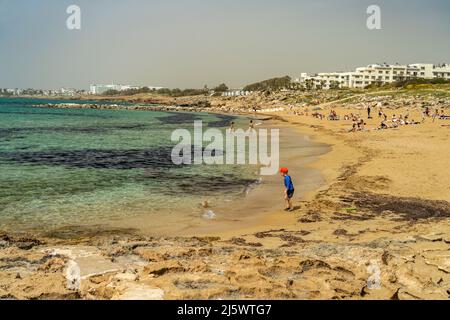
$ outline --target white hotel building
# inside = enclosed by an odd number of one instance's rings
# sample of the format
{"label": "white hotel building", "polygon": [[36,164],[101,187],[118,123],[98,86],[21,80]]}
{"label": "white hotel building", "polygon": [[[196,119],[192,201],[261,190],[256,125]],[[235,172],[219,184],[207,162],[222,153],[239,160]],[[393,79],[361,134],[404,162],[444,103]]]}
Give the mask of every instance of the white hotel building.
{"label": "white hotel building", "polygon": [[[106,84],[108,85],[100,84],[91,84],[90,87],[89,93],[95,95],[100,95],[110,90],[121,91],[129,90],[133,89],[137,90],[142,88],[144,87],[138,86],[127,85],[115,84]],[[159,87],[149,86],[147,87],[151,90],[156,90],[163,89],[163,87]]]}
{"label": "white hotel building", "polygon": [[374,83],[381,84],[386,84],[401,80],[420,78],[427,79],[442,78],[450,81],[450,65],[446,64],[437,66],[432,64],[389,65],[385,64],[373,64],[366,67],[357,68],[354,72],[344,72],[320,73],[314,76],[309,76],[303,72],[300,77],[294,81],[300,83],[313,82],[315,87],[322,87],[327,90],[334,85],[339,87],[358,88],[363,88]]}
{"label": "white hotel building", "polygon": [[127,85],[113,84],[104,85],[102,84],[94,84],[90,85],[90,94],[100,95],[110,90],[120,91],[124,91],[130,89],[138,89],[141,87]]}

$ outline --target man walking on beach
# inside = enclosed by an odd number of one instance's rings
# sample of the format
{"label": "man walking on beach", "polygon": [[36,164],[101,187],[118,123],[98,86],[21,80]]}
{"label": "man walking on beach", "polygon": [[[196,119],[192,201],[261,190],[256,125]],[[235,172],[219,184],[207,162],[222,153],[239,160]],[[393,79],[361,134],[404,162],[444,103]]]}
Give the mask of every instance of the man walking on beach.
{"label": "man walking on beach", "polygon": [[285,193],[284,191],[286,206],[285,211],[293,211],[292,199],[295,191],[291,177],[288,175],[289,171],[288,168],[282,168],[281,167],[280,172],[284,179]]}

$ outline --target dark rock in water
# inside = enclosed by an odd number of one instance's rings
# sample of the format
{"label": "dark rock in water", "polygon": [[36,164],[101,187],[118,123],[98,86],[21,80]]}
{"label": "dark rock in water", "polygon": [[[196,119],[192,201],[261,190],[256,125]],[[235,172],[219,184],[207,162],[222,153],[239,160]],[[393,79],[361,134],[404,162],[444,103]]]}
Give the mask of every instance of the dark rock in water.
{"label": "dark rock in water", "polygon": [[[203,119],[200,116],[194,113],[176,112],[171,112],[168,116],[156,118],[162,123],[167,124],[193,124],[194,121]],[[231,122],[237,118],[235,116],[218,114],[210,114],[216,117],[220,119],[220,120],[205,122],[208,127],[225,127],[229,126],[230,122]]]}
{"label": "dark rock in water", "polygon": [[228,115],[214,114],[214,116],[219,118],[221,120],[216,121],[208,122],[208,127],[226,127],[230,125],[230,123],[236,119],[236,117]]}
{"label": "dark rock in water", "polygon": [[[171,157],[172,147],[169,146],[165,147],[160,147],[149,149],[127,149],[123,150],[99,149],[65,150],[30,151],[0,152],[0,157],[7,161],[22,164],[51,165],[57,165],[69,167],[80,168],[113,169],[125,169],[148,168],[164,169],[165,168],[179,167],[179,165],[174,164]],[[223,150],[210,150],[212,156],[223,156]],[[191,148],[191,154],[198,150],[193,145]],[[206,149],[204,148],[199,151],[203,153]]]}
{"label": "dark rock in water", "polygon": [[80,168],[113,169],[155,168],[167,168],[176,166],[171,159],[171,147],[161,147],[159,148],[139,150],[140,149],[114,150],[87,149],[81,150],[54,150],[30,152],[4,152],[0,153],[0,158],[4,158],[5,160],[21,164],[52,165],[57,165],[69,167]]}
{"label": "dark rock in water", "polygon": [[193,113],[186,113],[182,112],[176,113],[169,113],[169,115],[164,117],[162,117],[157,118],[161,123],[168,124],[179,124],[192,123],[196,120],[201,120],[201,117]]}
{"label": "dark rock in water", "polygon": [[[30,111],[0,111],[0,114],[5,114],[26,115],[35,115],[40,116],[44,115],[60,117],[75,117],[73,116],[80,117],[92,118],[109,119],[114,117],[102,114],[95,114],[89,113],[91,114],[83,113],[66,113],[50,112],[46,112],[38,111],[40,112]],[[34,107],[38,109],[38,106]]]}
{"label": "dark rock in water", "polygon": [[[143,184],[152,184],[156,181],[173,181],[161,192],[171,194],[182,191],[187,194],[198,194],[228,192],[236,192],[244,189],[255,182],[255,179],[244,178],[234,174],[200,175],[194,175],[182,170],[167,170],[181,168],[188,165],[175,165],[171,158],[172,148],[168,146],[142,150],[138,149],[119,150],[99,149],[71,150],[26,151],[0,152],[0,161],[26,165],[63,166],[69,168],[76,168],[109,169],[113,170],[146,169],[142,174],[133,175],[130,179]],[[212,156],[223,156],[223,150],[211,150]],[[121,179],[117,179],[116,184],[121,183]],[[191,152],[196,151],[192,145]],[[88,186],[82,190],[88,190]],[[204,147],[201,152],[205,151]]]}
{"label": "dark rock in water", "polygon": [[118,125],[108,125],[98,126],[76,127],[67,126],[43,127],[27,127],[21,128],[17,127],[7,128],[0,128],[0,138],[14,137],[28,134],[45,133],[61,132],[62,133],[101,133],[108,132],[116,130],[141,130],[150,128],[150,125],[140,124],[122,124]]}

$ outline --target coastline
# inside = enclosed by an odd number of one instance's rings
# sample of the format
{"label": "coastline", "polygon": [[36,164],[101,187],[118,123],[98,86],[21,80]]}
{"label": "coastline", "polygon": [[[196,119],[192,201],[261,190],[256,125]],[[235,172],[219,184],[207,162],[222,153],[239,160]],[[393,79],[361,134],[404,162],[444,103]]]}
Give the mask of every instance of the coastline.
{"label": "coastline", "polygon": [[[273,176],[260,176],[261,182],[252,189],[247,195],[240,197],[229,203],[216,203],[213,198],[204,200],[214,204],[207,210],[212,210],[216,215],[216,219],[211,220],[198,218],[191,221],[190,225],[183,227],[181,223],[176,222],[159,230],[155,230],[154,225],[149,225],[149,218],[143,217],[134,221],[121,221],[111,227],[122,226],[126,228],[133,228],[136,224],[140,226],[139,232],[148,236],[170,236],[177,235],[187,237],[196,236],[230,238],[244,233],[261,231],[266,228],[280,228],[293,223],[294,216],[283,211],[284,202],[282,193],[283,189],[281,178],[277,174]],[[290,165],[297,190],[294,197],[296,204],[296,210],[300,209],[300,203],[311,197],[324,182],[319,168],[311,168],[316,159],[329,151],[329,146],[318,142],[312,141],[307,136],[290,124],[277,120],[271,120],[263,128],[272,129],[280,129],[280,158],[282,162]],[[154,224],[158,218],[152,218]],[[201,211],[197,216],[201,217]],[[150,227],[142,227],[147,224]]]}
{"label": "coastline", "polygon": [[[180,220],[175,217],[167,217],[167,215],[149,216],[144,215],[131,218],[115,219],[107,223],[102,222],[85,224],[76,224],[42,230],[29,229],[27,232],[38,237],[56,235],[63,233],[67,238],[72,234],[74,238],[83,233],[83,229],[89,230],[93,225],[98,229],[97,234],[110,230],[123,231],[124,234],[132,233],[137,235],[157,237],[174,236],[212,236],[231,237],[236,235],[242,230],[250,231],[269,226],[281,226],[286,223],[292,223],[292,217],[285,213],[281,216],[277,214],[283,206],[282,187],[279,175],[270,176],[260,176],[261,182],[254,186],[247,195],[237,197],[233,202],[219,203],[213,198],[206,199],[212,206],[207,210],[212,210],[216,216],[213,220],[202,218],[202,210],[199,203],[198,213],[188,219],[184,218]],[[275,115],[264,114],[255,116],[254,114],[240,112],[233,115],[251,118],[263,121],[261,128],[280,130],[280,156],[283,162],[291,167],[295,180],[298,176],[296,199],[301,202],[304,196],[318,188],[323,182],[319,169],[309,169],[310,165],[317,157],[328,151],[329,146],[312,141],[290,124],[280,119]],[[77,109],[78,105],[67,104],[63,108]],[[227,113],[212,112],[208,109],[200,111],[209,113],[222,115]],[[183,112],[193,112],[188,110]]]}
{"label": "coastline", "polygon": [[[161,216],[139,216],[131,218],[115,219],[108,223],[95,225],[100,231],[112,229],[117,230],[123,229],[125,233],[133,232],[139,235],[164,237],[177,235],[188,236],[200,235],[205,236],[234,236],[241,230],[252,230],[269,226],[280,226],[293,221],[288,214],[278,215],[278,209],[283,207],[282,187],[278,173],[273,176],[260,176],[262,183],[257,184],[245,197],[240,197],[229,203],[217,203],[214,198],[206,200],[215,204],[210,208],[216,216],[215,220],[203,219],[200,207],[197,217],[179,220],[175,217],[168,219],[167,215]],[[261,128],[272,129],[280,129],[280,157],[282,162],[290,167],[297,185],[296,200],[302,202],[304,197],[316,189],[323,183],[319,168],[310,168],[311,163],[315,161],[317,157],[328,151],[328,146],[311,140],[293,125],[274,114],[257,114],[237,111],[230,114],[232,115],[250,118],[264,122]],[[112,104],[109,100],[107,104],[97,104],[92,101],[86,103],[76,104],[61,102],[54,104],[47,103],[31,105],[38,108],[77,109],[92,109],[158,111],[167,112],[167,106],[155,106],[151,107],[132,105],[124,106]],[[72,229],[75,237],[84,228],[88,229],[95,223],[91,222],[87,224],[71,225],[44,230],[37,230],[29,229],[28,232],[39,236],[57,234],[63,229],[67,237]],[[174,112],[199,112],[220,115],[231,115],[228,113],[207,108],[195,109],[188,108],[180,110],[178,107]]]}
{"label": "coastline", "polygon": [[[200,228],[191,228],[182,233],[183,235],[216,236],[223,238],[232,238],[247,233],[254,233],[268,229],[285,228],[295,224],[295,215],[283,211],[284,204],[283,197],[283,187],[281,177],[277,174],[273,176],[262,177],[263,183],[259,185],[242,201],[243,203],[229,210],[232,216],[236,216],[236,221],[223,224],[211,225],[207,224]],[[288,165],[296,187],[296,193],[294,197],[294,210],[297,211],[301,209],[302,204],[311,200],[321,187],[325,186],[325,180],[319,167],[315,165],[319,158],[331,151],[330,146],[311,138],[293,125],[280,119],[272,120],[268,127],[280,129],[280,166]],[[274,114],[270,116],[277,118]]]}

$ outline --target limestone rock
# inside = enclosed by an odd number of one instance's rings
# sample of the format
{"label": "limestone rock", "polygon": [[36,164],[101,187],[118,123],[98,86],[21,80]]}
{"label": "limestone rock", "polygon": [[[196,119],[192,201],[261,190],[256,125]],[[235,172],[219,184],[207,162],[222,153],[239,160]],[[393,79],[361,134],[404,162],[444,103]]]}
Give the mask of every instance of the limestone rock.
{"label": "limestone rock", "polygon": [[420,238],[425,240],[434,242],[441,241],[443,240],[442,234],[438,234],[432,233],[433,234],[421,235]]}
{"label": "limestone rock", "polygon": [[148,265],[144,268],[144,272],[151,275],[157,276],[161,276],[165,274],[170,273],[181,272],[185,270],[183,266],[177,261],[172,260],[172,261],[157,262]]}
{"label": "limestone rock", "polygon": [[118,300],[164,300],[164,291],[159,288],[155,288],[145,285],[132,284],[128,286],[122,293],[113,297],[113,299]]}

